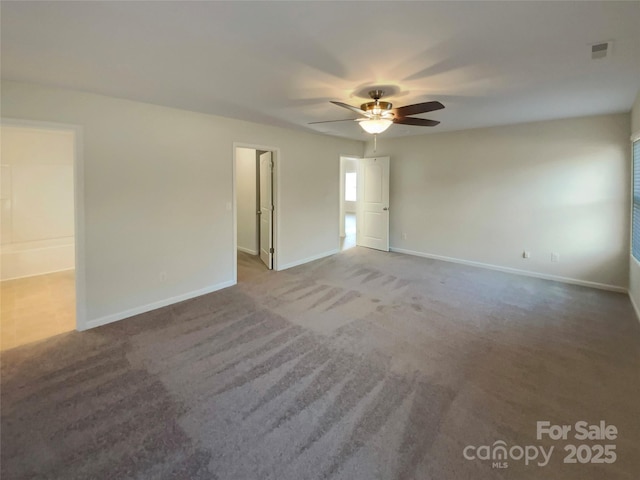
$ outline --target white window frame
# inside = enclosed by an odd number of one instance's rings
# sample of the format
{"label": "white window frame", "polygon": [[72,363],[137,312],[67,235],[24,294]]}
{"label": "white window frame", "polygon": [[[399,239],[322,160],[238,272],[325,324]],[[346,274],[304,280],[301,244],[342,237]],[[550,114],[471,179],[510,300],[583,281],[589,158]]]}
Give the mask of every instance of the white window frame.
{"label": "white window frame", "polygon": [[[631,208],[630,231],[630,255],[640,266],[640,191],[636,192],[636,174],[638,177],[638,185],[640,185],[640,131],[633,134],[631,138],[631,164],[632,168],[631,185]],[[634,240],[637,240],[639,245],[634,253]],[[638,153],[636,159],[636,149]],[[636,205],[639,209],[636,211]],[[637,228],[633,227],[637,224]]]}

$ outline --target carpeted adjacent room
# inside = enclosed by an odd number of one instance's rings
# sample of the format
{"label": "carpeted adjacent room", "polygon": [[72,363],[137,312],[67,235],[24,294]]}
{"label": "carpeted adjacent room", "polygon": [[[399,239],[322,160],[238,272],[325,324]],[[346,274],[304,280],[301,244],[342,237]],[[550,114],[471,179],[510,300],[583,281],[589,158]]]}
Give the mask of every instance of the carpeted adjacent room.
{"label": "carpeted adjacent room", "polygon": [[[300,480],[305,479],[391,480],[428,479],[632,479],[640,469],[640,326],[626,295],[398,254],[358,248],[282,272],[265,271],[252,256],[239,256],[239,285],[227,289],[83,333],[74,332],[2,353],[2,478],[116,479],[139,478]],[[539,419],[559,424],[603,420],[618,427],[617,461],[611,464],[562,464],[564,442],[535,439]],[[490,461],[464,459],[465,445],[492,445],[500,439],[510,445],[556,445],[548,467],[513,461],[506,470],[493,468]]]}

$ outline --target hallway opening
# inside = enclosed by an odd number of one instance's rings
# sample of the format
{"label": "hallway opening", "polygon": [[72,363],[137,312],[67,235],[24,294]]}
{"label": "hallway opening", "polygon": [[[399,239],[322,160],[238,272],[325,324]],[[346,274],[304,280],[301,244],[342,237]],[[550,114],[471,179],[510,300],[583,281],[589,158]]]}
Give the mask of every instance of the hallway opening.
{"label": "hallway opening", "polygon": [[1,198],[2,217],[0,291],[2,300],[1,313],[1,349],[5,350],[74,330],[76,325],[75,248],[75,134],[73,130],[3,123],[0,128],[2,137]]}

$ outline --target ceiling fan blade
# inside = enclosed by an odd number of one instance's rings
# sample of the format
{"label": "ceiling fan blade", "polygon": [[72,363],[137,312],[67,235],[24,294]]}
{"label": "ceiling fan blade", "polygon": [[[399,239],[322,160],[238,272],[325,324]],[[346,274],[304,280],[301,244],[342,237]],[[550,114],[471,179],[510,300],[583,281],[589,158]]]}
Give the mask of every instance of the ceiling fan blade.
{"label": "ceiling fan blade", "polygon": [[339,120],[322,121],[310,122],[308,123],[309,125],[314,124],[330,123],[337,122],[351,121],[355,121],[357,119],[341,119]]}
{"label": "ceiling fan blade", "polygon": [[350,110],[358,114],[363,116],[365,115],[365,111],[358,107],[353,106],[340,102],[334,101],[330,102],[336,105]]}
{"label": "ceiling fan blade", "polygon": [[406,117],[406,116],[429,112],[445,108],[443,104],[437,101],[431,101],[396,108],[391,111],[397,116],[395,117]]}
{"label": "ceiling fan blade", "polygon": [[403,117],[401,118],[396,118],[392,121],[396,124],[410,125],[419,126],[426,126],[430,127],[438,125],[440,122],[438,121],[427,119],[408,117]]}

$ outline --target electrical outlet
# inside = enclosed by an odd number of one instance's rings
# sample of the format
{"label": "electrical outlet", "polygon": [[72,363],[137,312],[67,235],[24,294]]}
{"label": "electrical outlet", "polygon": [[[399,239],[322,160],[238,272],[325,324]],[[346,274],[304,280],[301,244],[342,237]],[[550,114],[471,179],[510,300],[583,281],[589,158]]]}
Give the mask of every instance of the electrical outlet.
{"label": "electrical outlet", "polygon": [[406,232],[402,232],[402,240],[407,240],[407,234]]}
{"label": "electrical outlet", "polygon": [[531,252],[527,250],[524,250],[522,256],[525,259],[529,259],[531,255]]}
{"label": "electrical outlet", "polygon": [[163,282],[167,280],[167,275],[166,271],[162,271],[161,273],[160,271],[159,278],[160,282]]}
{"label": "electrical outlet", "polygon": [[552,252],[551,255],[551,262],[555,262],[556,263],[560,261],[560,254],[556,252]]}

